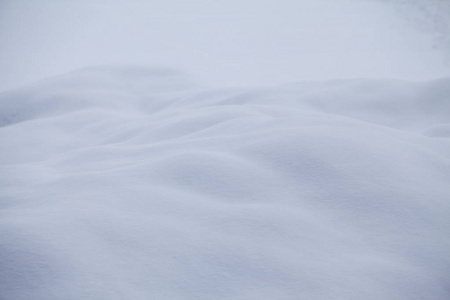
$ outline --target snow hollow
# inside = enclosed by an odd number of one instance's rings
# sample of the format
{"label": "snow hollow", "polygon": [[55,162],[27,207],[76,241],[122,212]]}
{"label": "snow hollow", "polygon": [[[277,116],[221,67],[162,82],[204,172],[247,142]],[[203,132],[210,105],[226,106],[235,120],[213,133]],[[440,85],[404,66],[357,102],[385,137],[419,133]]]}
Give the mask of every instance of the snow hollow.
{"label": "snow hollow", "polygon": [[194,83],[187,76],[165,69],[103,67],[86,69],[0,94],[0,300],[96,299],[179,300],[243,299],[274,300],[322,299],[345,300],[413,299],[448,300],[450,292],[450,78],[424,82],[414,82],[382,79],[303,82],[273,87],[210,89]]}

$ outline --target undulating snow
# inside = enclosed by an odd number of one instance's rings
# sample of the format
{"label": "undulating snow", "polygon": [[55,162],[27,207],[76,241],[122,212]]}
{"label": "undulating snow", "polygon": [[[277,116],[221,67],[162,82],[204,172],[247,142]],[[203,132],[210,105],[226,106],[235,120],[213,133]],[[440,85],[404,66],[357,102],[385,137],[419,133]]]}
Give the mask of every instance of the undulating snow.
{"label": "undulating snow", "polygon": [[103,67],[87,69],[0,94],[0,300],[101,299],[165,300],[170,299],[250,299],[267,300],[330,299],[336,300],[405,299],[447,300],[450,293],[450,78],[426,82],[412,82],[393,80],[356,80],[298,83],[268,88],[209,89],[191,82],[188,77],[169,70]]}

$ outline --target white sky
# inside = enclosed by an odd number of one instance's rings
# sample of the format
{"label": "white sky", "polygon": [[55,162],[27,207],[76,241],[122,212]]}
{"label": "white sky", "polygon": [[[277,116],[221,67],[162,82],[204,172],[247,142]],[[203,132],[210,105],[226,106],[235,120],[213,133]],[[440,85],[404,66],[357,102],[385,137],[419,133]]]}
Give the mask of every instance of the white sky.
{"label": "white sky", "polygon": [[[426,18],[409,21],[408,8],[398,13],[391,2],[403,2],[398,0],[152,0],[0,0],[0,90],[86,66],[102,64],[127,64],[167,66],[192,74],[198,81],[216,86],[237,85],[265,85],[304,80],[365,77],[382,77],[416,79],[426,79],[450,75],[450,64],[445,56],[445,48],[433,47],[437,34],[432,33],[433,27],[420,25]],[[428,0],[435,4],[440,0]]]}

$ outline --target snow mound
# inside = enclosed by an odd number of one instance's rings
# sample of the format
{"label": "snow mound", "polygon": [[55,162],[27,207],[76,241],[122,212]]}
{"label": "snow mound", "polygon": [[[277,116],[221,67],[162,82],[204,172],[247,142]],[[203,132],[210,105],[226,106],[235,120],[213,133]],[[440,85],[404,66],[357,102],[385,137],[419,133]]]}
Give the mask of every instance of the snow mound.
{"label": "snow mound", "polygon": [[268,88],[207,89],[192,82],[184,75],[165,69],[101,67],[82,70],[0,95],[0,208],[0,299],[294,299],[416,299],[445,300],[450,296],[450,186],[450,79],[421,82],[386,80],[356,80],[300,83]]}

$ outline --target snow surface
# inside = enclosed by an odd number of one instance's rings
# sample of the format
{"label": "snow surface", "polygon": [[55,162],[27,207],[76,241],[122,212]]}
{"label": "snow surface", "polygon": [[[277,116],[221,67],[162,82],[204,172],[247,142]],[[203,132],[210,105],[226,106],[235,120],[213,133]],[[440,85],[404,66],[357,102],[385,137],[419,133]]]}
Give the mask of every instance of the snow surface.
{"label": "snow surface", "polygon": [[450,297],[450,78],[424,82],[389,80],[354,80],[298,83],[267,88],[209,89],[192,82],[189,78],[171,70],[104,67],[87,69],[0,94],[0,204],[0,300],[42,299],[316,299],[409,299],[446,300]]}

